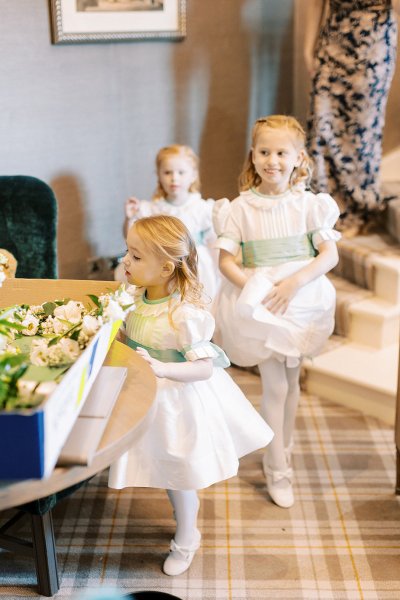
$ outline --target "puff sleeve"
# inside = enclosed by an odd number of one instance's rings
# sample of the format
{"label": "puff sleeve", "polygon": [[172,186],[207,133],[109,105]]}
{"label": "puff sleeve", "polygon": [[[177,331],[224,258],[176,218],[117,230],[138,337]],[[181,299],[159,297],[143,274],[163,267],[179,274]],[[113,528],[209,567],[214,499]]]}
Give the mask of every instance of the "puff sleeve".
{"label": "puff sleeve", "polygon": [[173,319],[178,331],[177,335],[178,349],[183,355],[187,361],[193,361],[206,358],[212,358],[214,366],[226,368],[231,364],[224,351],[210,341],[214,332],[215,324],[214,318],[208,311],[189,305],[182,305],[178,314],[175,313]]}
{"label": "puff sleeve", "polygon": [[334,230],[334,226],[338,218],[340,213],[337,205],[333,198],[328,194],[324,193],[310,195],[310,209],[307,218],[307,229],[312,235],[312,242],[315,248],[318,248],[318,245],[326,241],[337,241],[342,237],[338,231]]}
{"label": "puff sleeve", "polygon": [[226,198],[216,201],[213,210],[213,220],[214,228],[218,236],[218,238],[215,244],[215,248],[219,249],[223,249],[234,255],[238,253],[241,241],[241,234],[240,229],[237,225],[235,219],[234,214],[232,214],[232,203]]}

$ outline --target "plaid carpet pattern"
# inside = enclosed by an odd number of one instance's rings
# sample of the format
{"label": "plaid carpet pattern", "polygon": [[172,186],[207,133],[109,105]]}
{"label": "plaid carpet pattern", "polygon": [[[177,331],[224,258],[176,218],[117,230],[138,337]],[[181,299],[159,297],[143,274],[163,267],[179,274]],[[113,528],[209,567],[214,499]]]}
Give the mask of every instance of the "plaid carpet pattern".
{"label": "plaid carpet pattern", "polygon": [[[299,407],[293,460],[295,475],[295,505],[289,510],[280,508],[269,501],[261,468],[262,451],[243,458],[238,476],[201,492],[199,527],[203,534],[202,545],[189,571],[175,578],[164,576],[160,570],[175,526],[165,491],[146,489],[116,491],[107,489],[107,474],[103,473],[55,508],[54,517],[61,585],[56,599],[79,598],[80,592],[102,586],[114,586],[125,593],[141,590],[156,590],[174,594],[183,600],[384,600],[400,598],[400,499],[394,495],[395,453],[392,430],[377,420],[304,394]],[[29,560],[0,550],[1,585],[0,597],[9,600],[37,598],[33,563]],[[237,369],[229,370],[255,406],[260,402],[260,381],[256,374]]]}

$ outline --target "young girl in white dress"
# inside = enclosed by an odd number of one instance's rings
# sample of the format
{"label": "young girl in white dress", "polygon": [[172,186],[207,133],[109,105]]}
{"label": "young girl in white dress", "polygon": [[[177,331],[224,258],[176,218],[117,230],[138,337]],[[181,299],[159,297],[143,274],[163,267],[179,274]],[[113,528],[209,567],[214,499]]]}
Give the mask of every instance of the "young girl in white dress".
{"label": "young girl in white dress", "polygon": [[[252,146],[240,177],[240,196],[231,203],[225,199],[215,204],[214,225],[219,236],[217,245],[220,249],[219,266],[225,277],[219,296],[216,316],[218,340],[232,362],[240,366],[259,366],[263,386],[262,413],[275,435],[263,459],[268,491],[273,501],[280,506],[289,508],[293,503],[291,453],[296,411],[299,398],[299,378],[301,357],[316,355],[334,329],[335,290],[324,274],[336,265],[338,258],[336,242],[341,235],[332,229],[340,213],[335,202],[328,194],[316,194],[305,190],[311,176],[311,162],[305,150],[305,134],[300,124],[292,117],[274,115],[256,120],[252,133]],[[243,265],[235,259],[241,247]]]}
{"label": "young girl in white dress", "polygon": [[127,238],[127,253],[123,260],[128,282],[134,285],[132,289],[134,308],[127,317],[126,326],[127,343],[149,363],[157,377],[157,392],[155,402],[140,426],[131,450],[111,467],[109,481],[110,487],[119,488],[131,486],[165,488],[172,504],[176,521],[176,530],[169,555],[164,563],[163,570],[168,576],[182,573],[188,568],[199,545],[201,536],[196,526],[199,503],[196,491],[236,475],[240,457],[267,445],[273,436],[272,431],[223,368],[230,365],[224,353],[210,341],[214,331],[214,318],[202,305],[202,287],[197,278],[197,262],[196,249],[187,229],[179,219],[163,215],[139,219],[129,230]]}
{"label": "young girl in white dress", "polygon": [[[139,218],[162,214],[178,217],[185,224],[195,242],[197,249],[199,278],[204,287],[204,291],[207,297],[209,306],[215,297],[219,286],[219,274],[217,260],[217,253],[213,247],[216,238],[212,223],[213,199],[203,200],[200,194],[199,163],[198,157],[190,147],[183,145],[171,145],[161,149],[156,156],[157,188],[153,197],[152,201],[138,199],[134,197],[129,198],[125,204],[125,214],[124,231],[125,237],[130,226]],[[120,267],[116,278],[124,281],[123,267]]]}

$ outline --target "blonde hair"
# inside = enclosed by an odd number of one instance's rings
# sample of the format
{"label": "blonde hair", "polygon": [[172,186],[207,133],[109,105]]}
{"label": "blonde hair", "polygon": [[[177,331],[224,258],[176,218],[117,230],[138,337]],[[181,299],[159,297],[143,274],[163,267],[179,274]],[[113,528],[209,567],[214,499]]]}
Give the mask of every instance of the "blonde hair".
{"label": "blonde hair", "polygon": [[189,192],[196,192],[200,191],[199,166],[199,158],[189,146],[177,144],[172,145],[161,148],[157,154],[156,159],[156,170],[158,179],[156,191],[153,196],[153,200],[158,200],[162,198],[166,199],[166,193],[160,182],[159,173],[163,161],[171,156],[181,156],[187,159],[191,164],[197,175],[195,180],[194,180],[189,188]]}
{"label": "blonde hair", "polygon": [[170,280],[171,284],[170,294],[177,291],[180,295],[182,301],[187,301],[199,307],[204,307],[202,299],[203,287],[198,279],[197,252],[195,244],[184,224],[176,217],[164,215],[159,215],[138,219],[134,225],[137,234],[149,250],[161,258],[172,262],[175,268]]}
{"label": "blonde hair", "polygon": [[239,190],[244,191],[259,186],[261,182],[261,178],[255,169],[252,156],[260,131],[266,128],[275,129],[286,129],[293,134],[294,145],[298,151],[303,151],[304,157],[300,165],[294,168],[290,178],[289,185],[292,188],[301,184],[308,187],[310,183],[312,175],[312,161],[305,149],[306,135],[304,130],[299,122],[294,117],[283,115],[271,115],[257,119],[252,129],[251,140],[252,146],[245,160],[239,179]]}

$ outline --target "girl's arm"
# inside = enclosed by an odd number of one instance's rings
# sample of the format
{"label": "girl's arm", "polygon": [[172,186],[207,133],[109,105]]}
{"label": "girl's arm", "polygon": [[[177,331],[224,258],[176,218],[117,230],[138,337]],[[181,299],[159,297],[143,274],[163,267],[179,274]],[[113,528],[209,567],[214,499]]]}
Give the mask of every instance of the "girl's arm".
{"label": "girl's arm", "polygon": [[139,347],[136,351],[149,364],[157,377],[170,379],[176,381],[188,383],[196,381],[205,380],[210,378],[213,370],[213,363],[211,358],[199,359],[195,361],[190,361],[178,363],[173,362],[165,363],[153,358],[145,349]]}
{"label": "girl's arm", "polygon": [[140,206],[140,200],[135,197],[130,197],[125,203],[125,216],[123,228],[124,237],[126,238],[131,220],[138,213]]}
{"label": "girl's arm", "polygon": [[277,283],[272,290],[266,297],[263,302],[267,309],[274,313],[279,313],[283,314],[286,310],[290,301],[299,289],[320,276],[325,274],[333,268],[338,263],[338,253],[335,241],[324,241],[318,247],[319,254],[307,265],[292,275]]}
{"label": "girl's arm", "polygon": [[328,4],[326,0],[306,0],[302,9],[305,13],[302,20],[305,24],[304,37],[304,58],[307,70],[312,75],[316,43],[321,28],[327,16]]}
{"label": "girl's arm", "polygon": [[243,288],[247,280],[248,279],[246,275],[237,263],[236,257],[227,251],[220,248],[219,262],[219,266],[220,270],[225,277],[232,283],[241,289]]}

